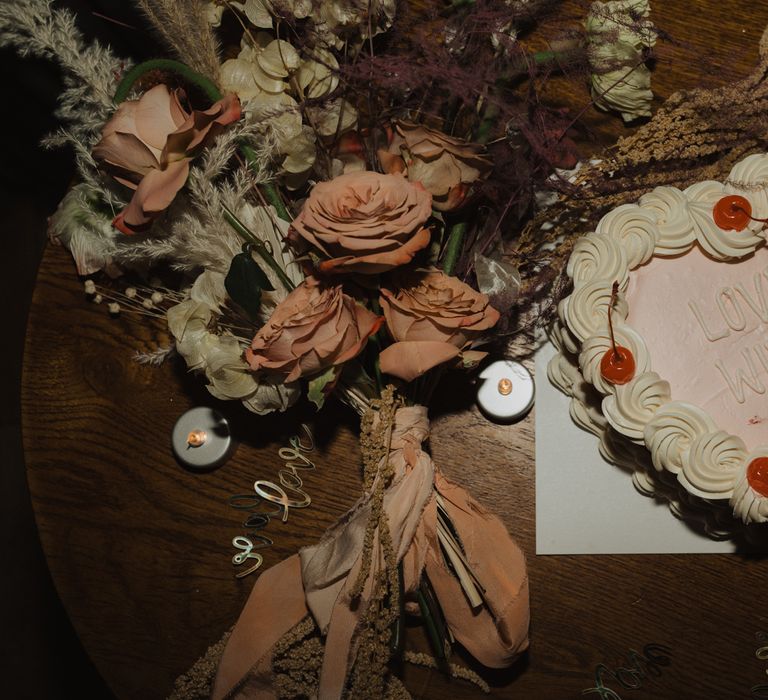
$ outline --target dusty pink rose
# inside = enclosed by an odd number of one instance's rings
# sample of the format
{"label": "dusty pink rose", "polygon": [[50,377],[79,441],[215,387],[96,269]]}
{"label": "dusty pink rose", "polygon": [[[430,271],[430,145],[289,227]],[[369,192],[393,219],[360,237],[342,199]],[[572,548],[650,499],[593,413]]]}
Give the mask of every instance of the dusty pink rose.
{"label": "dusty pink rose", "polygon": [[399,175],[384,175],[374,172],[365,171],[348,173],[314,186],[297,219],[293,220],[290,236],[295,241],[303,239],[329,259],[322,260],[318,267],[323,273],[353,272],[371,274],[382,272],[410,262],[415,254],[429,244],[430,232],[423,225],[431,214],[431,195],[420,186],[414,185]]}
{"label": "dusty pink rose", "polygon": [[432,206],[438,211],[447,211],[455,209],[462,205],[468,196],[472,184],[488,175],[492,168],[492,162],[483,153],[483,146],[455,138],[424,126],[403,122],[395,122],[389,148],[377,151],[381,166],[387,173],[402,173],[412,182],[420,182],[433,196]]}
{"label": "dusty pink rose", "polygon": [[102,131],[102,138],[93,151],[94,158],[102,163],[120,183],[136,190],[129,204],[113,221],[114,226],[124,233],[131,234],[146,228],[152,220],[168,207],[187,179],[190,161],[204,146],[205,141],[224,126],[238,120],[241,113],[239,100],[235,94],[229,94],[204,111],[194,111],[190,114],[180,105],[185,93],[179,89],[170,91],[166,85],[160,84],[150,89],[137,100],[122,102]]}
{"label": "dusty pink rose", "polygon": [[[382,288],[380,300],[389,331],[396,342],[381,352],[380,365],[382,371],[410,382],[433,367],[456,358],[497,323],[500,313],[490,305],[488,297],[476,291],[458,279],[432,268],[395,275],[391,289]],[[484,354],[472,352],[474,362]]]}
{"label": "dusty pink rose", "polygon": [[246,358],[253,371],[261,370],[284,376],[287,383],[302,377],[314,375],[332,366],[339,365],[353,358],[363,350],[369,336],[376,332],[383,322],[383,318],[377,316],[343,293],[340,285],[325,285],[310,276],[286,297],[276,308],[266,325],[259,330],[246,353]]}

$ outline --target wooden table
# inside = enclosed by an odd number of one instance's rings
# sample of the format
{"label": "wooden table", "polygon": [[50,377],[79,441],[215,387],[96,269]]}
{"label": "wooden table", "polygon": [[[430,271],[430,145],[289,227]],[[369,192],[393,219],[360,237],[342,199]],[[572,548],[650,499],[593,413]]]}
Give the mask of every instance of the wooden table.
{"label": "wooden table", "polygon": [[[131,355],[168,343],[162,324],[127,315],[109,319],[106,309],[88,303],[66,252],[49,247],[40,268],[27,337],[23,391],[24,439],[29,481],[42,542],[57,589],[89,654],[115,693],[122,698],[163,698],[174,682],[235,620],[255,579],[234,579],[231,539],[242,532],[242,514],[228,506],[229,495],[248,491],[255,478],[274,480],[281,465],[277,450],[311,416],[320,443],[315,470],[304,481],[314,504],[302,511],[292,511],[287,523],[271,522],[268,532],[276,544],[265,551],[265,565],[271,565],[313,540],[356,500],[360,486],[356,417],[338,405],[316,417],[294,410],[281,417],[256,418],[237,405],[216,403],[178,359],[157,368],[136,364]],[[750,698],[751,687],[768,681],[768,662],[756,659],[757,632],[768,631],[765,597],[768,561],[750,556],[535,556],[533,414],[514,427],[489,424],[472,405],[471,387],[445,389],[430,443],[436,461],[448,475],[471,485],[476,497],[499,513],[528,556],[531,585],[531,649],[511,671],[486,674],[496,697],[550,699],[577,698],[594,686],[599,663],[617,674],[603,673],[604,685],[617,693],[603,698]],[[746,73],[754,62],[759,35],[768,22],[768,6],[707,0],[684,16],[682,3],[652,3],[655,21],[678,41],[661,43],[653,87],[660,99],[680,87],[712,86]],[[180,413],[197,404],[216,405],[232,419],[240,445],[233,458],[217,471],[198,475],[181,469],[170,453],[170,430]],[[406,682],[415,697],[480,697],[479,690],[461,682],[447,682],[436,672],[406,668]],[[591,111],[586,118],[595,141],[583,147],[592,151],[624,131],[618,120]],[[671,664],[643,666],[643,676],[630,673],[648,644],[665,645]],[[566,97],[575,109],[586,100],[584,92]]]}

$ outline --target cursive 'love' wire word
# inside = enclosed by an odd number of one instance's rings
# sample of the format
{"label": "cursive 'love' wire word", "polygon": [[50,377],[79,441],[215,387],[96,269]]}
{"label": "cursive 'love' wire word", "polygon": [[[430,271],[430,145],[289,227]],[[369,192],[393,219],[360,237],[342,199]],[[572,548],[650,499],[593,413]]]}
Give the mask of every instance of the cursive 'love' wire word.
{"label": "cursive 'love' wire word", "polygon": [[[236,578],[242,578],[258,570],[263,562],[262,554],[252,551],[274,544],[269,537],[257,533],[269,524],[272,515],[282,515],[282,522],[287,521],[289,508],[303,508],[311,505],[311,498],[303,489],[303,483],[299,471],[315,470],[315,464],[304,454],[314,451],[314,442],[311,430],[304,423],[302,427],[308,443],[303,442],[298,434],[290,437],[288,447],[281,447],[278,451],[278,455],[285,463],[278,473],[280,485],[268,480],[257,480],[254,484],[255,493],[233,495],[229,500],[231,506],[238,509],[251,511],[243,524],[249,534],[235,537],[231,544],[240,551],[232,557],[233,566],[240,567],[252,558],[251,567],[236,574]],[[259,510],[264,500],[277,505],[279,509],[266,512]]]}
{"label": "cursive 'love' wire word", "polygon": [[627,655],[628,665],[612,670],[604,664],[597,665],[595,669],[595,686],[582,691],[583,695],[597,694],[601,700],[622,700],[621,696],[615,691],[606,686],[607,679],[616,683],[624,689],[636,689],[641,687],[644,680],[650,676],[657,677],[662,675],[661,667],[665,667],[670,665],[671,648],[658,644],[648,644],[643,647],[642,654],[631,648]]}
{"label": "cursive 'love' wire word", "polygon": [[[298,471],[307,471],[316,469],[314,463],[302,453],[314,451],[314,440],[311,432],[306,424],[301,424],[310,444],[303,444],[299,436],[294,434],[289,440],[289,447],[283,447],[278,450],[278,455],[285,463],[284,468],[278,471],[280,486],[268,480],[258,480],[254,482],[254,491],[263,499],[281,506],[283,510],[282,521],[287,521],[290,508],[305,508],[311,504],[311,498],[303,489],[303,482]],[[289,496],[288,492],[292,493],[294,497]]]}
{"label": "cursive 'love' wire word", "polygon": [[[756,635],[757,642],[762,645],[756,650],[755,655],[757,658],[763,661],[768,661],[768,633],[764,632],[758,632]],[[751,689],[751,696],[753,700],[768,700],[768,683],[756,684]],[[768,669],[766,669],[766,674],[768,674]]]}

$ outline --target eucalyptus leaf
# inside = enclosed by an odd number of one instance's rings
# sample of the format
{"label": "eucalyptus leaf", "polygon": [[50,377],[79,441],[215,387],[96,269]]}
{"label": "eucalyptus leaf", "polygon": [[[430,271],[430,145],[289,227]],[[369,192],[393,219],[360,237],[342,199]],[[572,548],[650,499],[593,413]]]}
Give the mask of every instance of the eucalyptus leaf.
{"label": "eucalyptus leaf", "polygon": [[332,391],[335,386],[336,381],[341,372],[342,366],[333,366],[309,381],[307,398],[315,404],[318,410],[322,408],[327,397]]}
{"label": "eucalyptus leaf", "polygon": [[250,251],[246,250],[234,256],[224,282],[225,288],[230,298],[244,309],[252,319],[256,318],[260,307],[262,290],[273,291],[274,289],[267,276],[253,258]]}

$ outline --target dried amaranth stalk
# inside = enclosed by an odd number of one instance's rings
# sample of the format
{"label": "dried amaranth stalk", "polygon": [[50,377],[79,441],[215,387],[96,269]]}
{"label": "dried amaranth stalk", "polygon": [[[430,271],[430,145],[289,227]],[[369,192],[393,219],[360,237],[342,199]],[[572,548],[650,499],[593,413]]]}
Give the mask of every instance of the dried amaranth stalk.
{"label": "dried amaranth stalk", "polygon": [[[490,693],[490,688],[487,682],[482,679],[477,673],[470,669],[456,664],[450,664],[449,668],[452,677],[465,680],[474,684],[485,693]],[[404,661],[412,664],[435,669],[440,668],[437,660],[427,654],[419,652],[407,651],[404,654]]]}
{"label": "dried amaranth stalk", "polygon": [[274,689],[279,698],[313,697],[317,694],[324,647],[317,628],[311,616],[307,616],[304,620],[281,638],[275,646],[272,665]]}
{"label": "dried amaranth stalk", "polygon": [[230,629],[214,644],[209,647],[204,655],[198,659],[188,671],[175,680],[173,690],[169,696],[168,700],[204,700],[210,697],[219,663],[232,630]]}
{"label": "dried amaranth stalk", "polygon": [[[387,695],[391,676],[387,667],[390,658],[392,626],[399,616],[400,596],[397,562],[386,512],[384,508],[384,494],[392,479],[394,472],[389,456],[396,411],[402,406],[402,399],[396,397],[394,388],[390,385],[383,390],[380,399],[373,401],[361,422],[361,445],[363,456],[365,490],[370,493],[371,512],[367,522],[360,569],[351,593],[353,597],[359,597],[370,578],[372,590],[357,631],[357,651],[350,680],[349,697],[383,697]],[[373,562],[373,553],[380,547],[384,562]]]}

